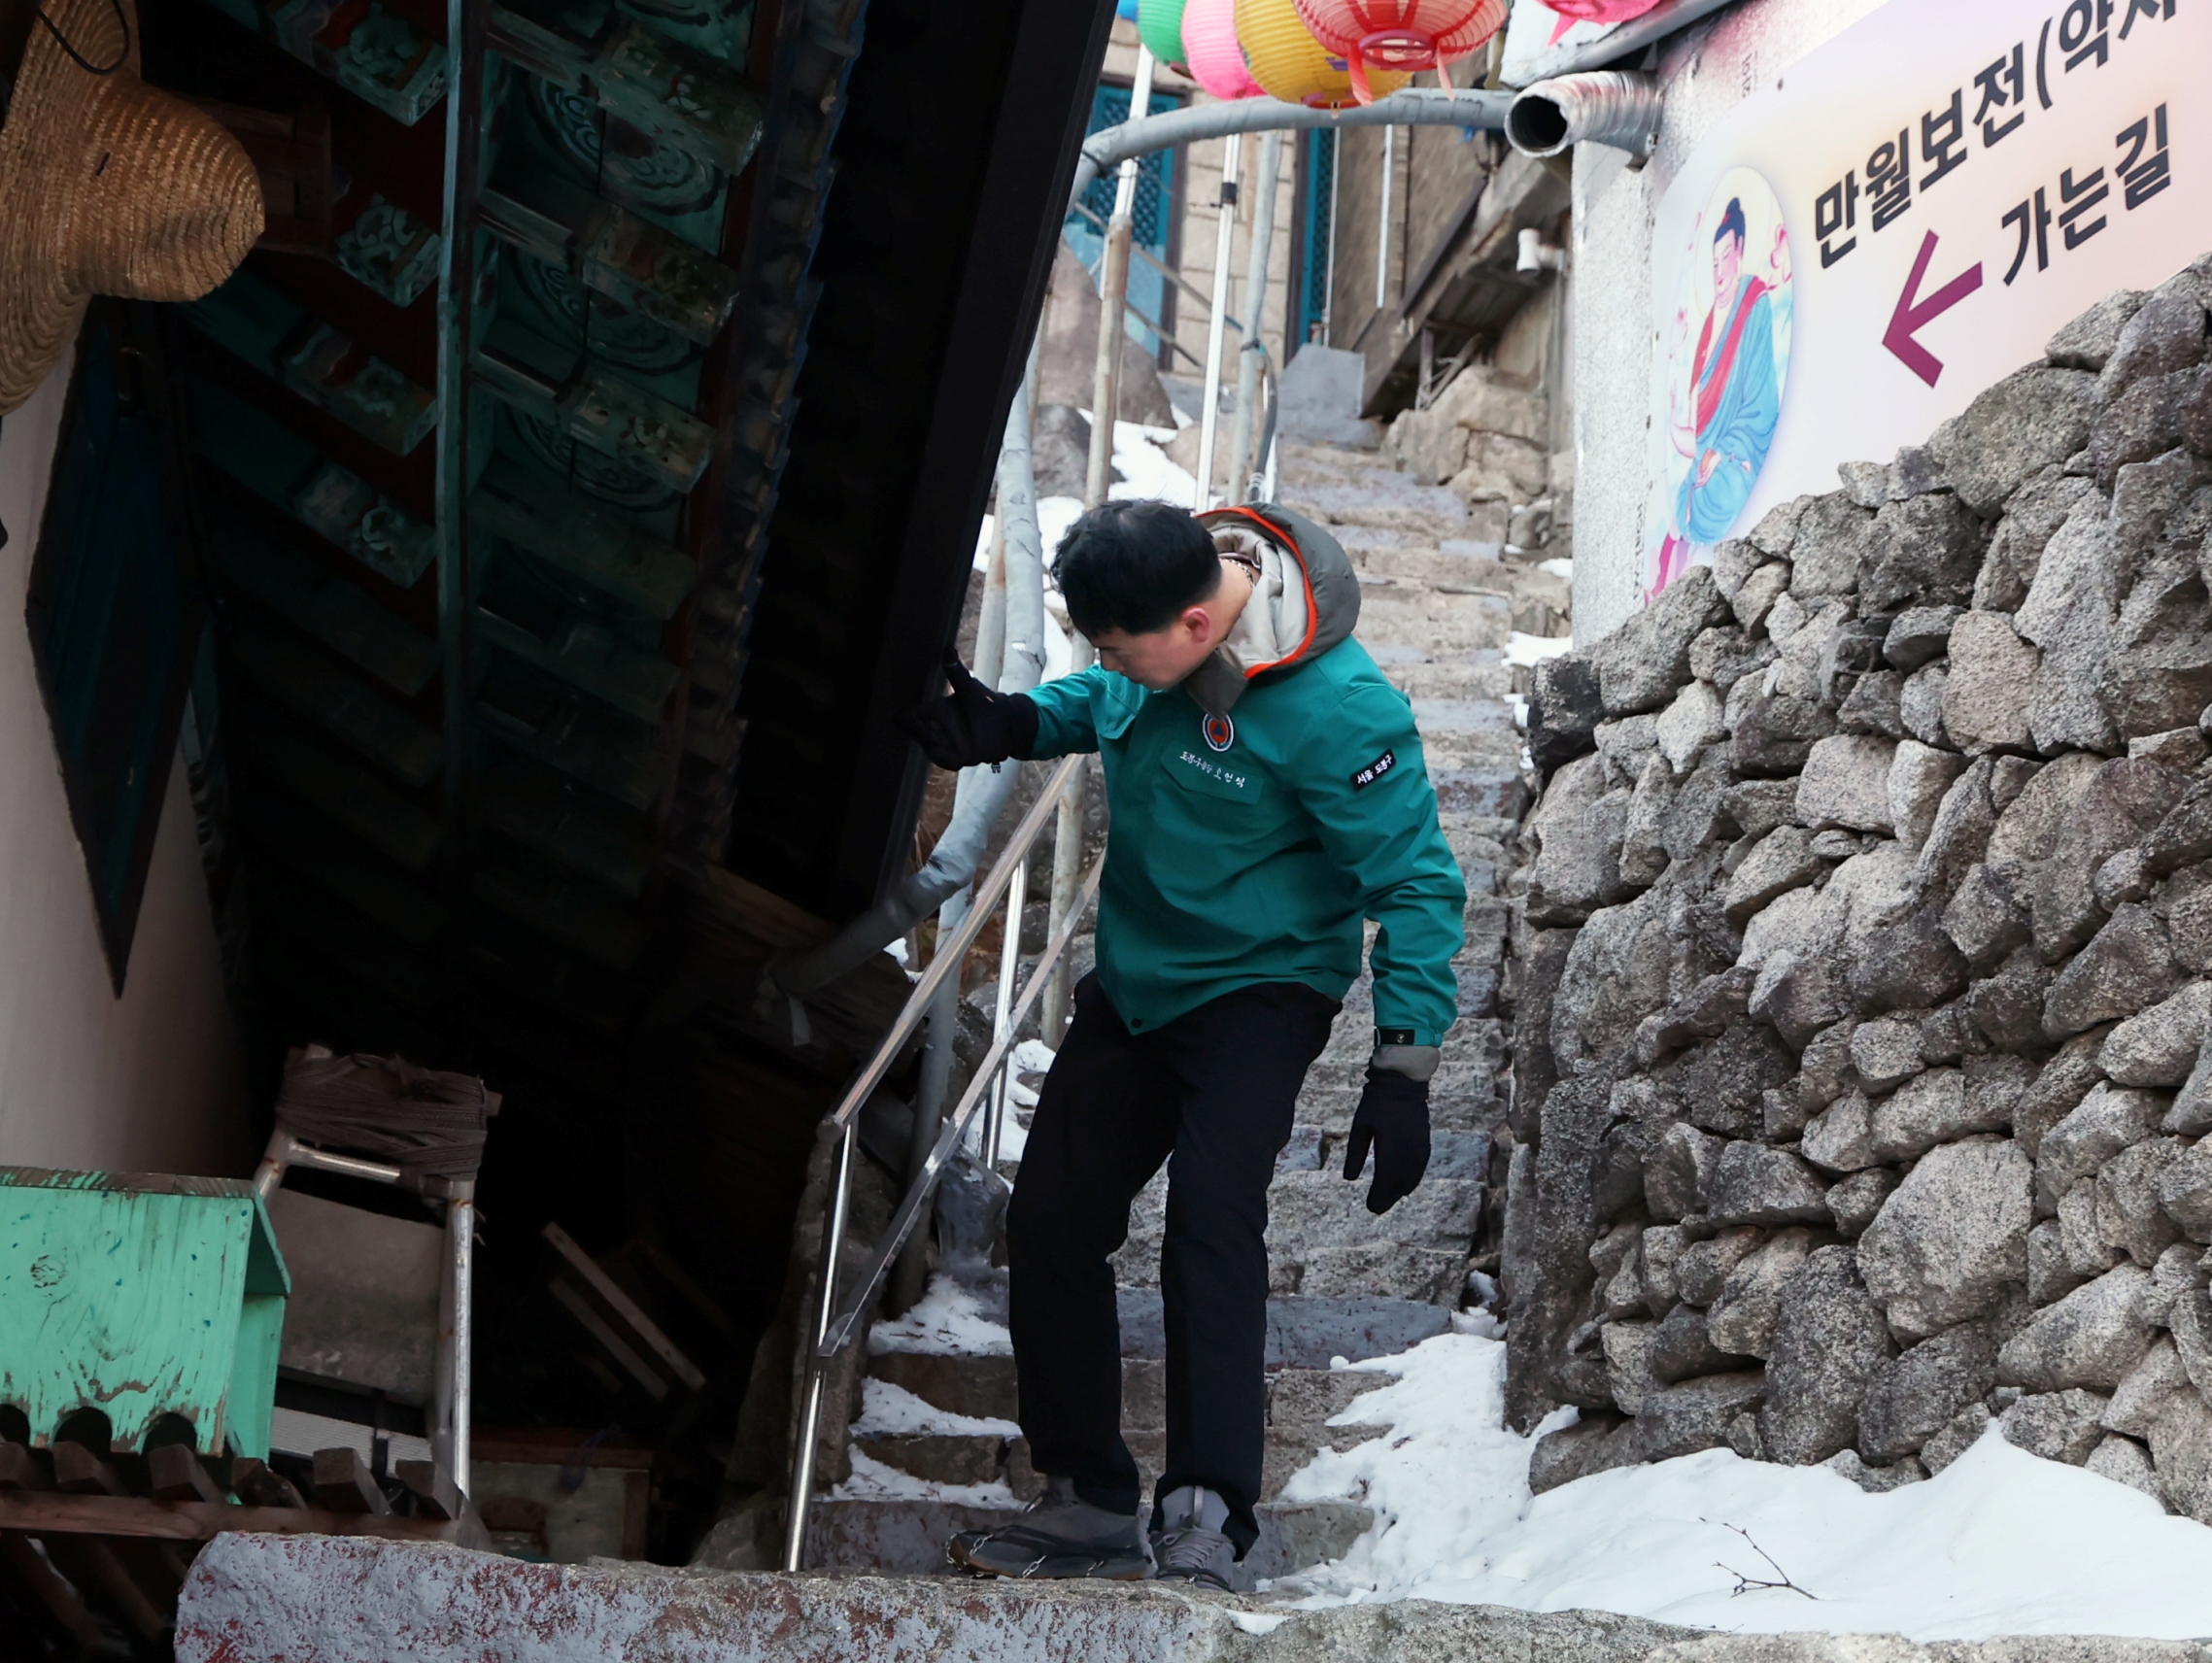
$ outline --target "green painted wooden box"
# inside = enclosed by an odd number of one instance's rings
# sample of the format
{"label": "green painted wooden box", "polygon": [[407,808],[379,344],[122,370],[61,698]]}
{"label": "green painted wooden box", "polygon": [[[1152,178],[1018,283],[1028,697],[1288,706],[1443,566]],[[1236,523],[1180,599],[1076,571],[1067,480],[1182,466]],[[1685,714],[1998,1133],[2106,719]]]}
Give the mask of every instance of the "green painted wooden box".
{"label": "green painted wooden box", "polygon": [[94,1408],[108,1416],[117,1447],[139,1448],[153,1424],[174,1414],[190,1421],[199,1449],[267,1457],[288,1276],[266,1210],[250,1183],[243,1180],[0,1167],[0,1400],[27,1415],[33,1442],[44,1445],[72,1411]]}

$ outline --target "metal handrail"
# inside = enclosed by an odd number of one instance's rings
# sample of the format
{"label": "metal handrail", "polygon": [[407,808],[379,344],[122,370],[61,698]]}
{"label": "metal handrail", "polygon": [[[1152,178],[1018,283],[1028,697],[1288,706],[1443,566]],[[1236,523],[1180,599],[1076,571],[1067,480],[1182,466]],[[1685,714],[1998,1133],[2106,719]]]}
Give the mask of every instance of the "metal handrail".
{"label": "metal handrail", "polygon": [[[1103,879],[1104,856],[1087,870],[1078,897],[1036,963],[1018,997],[1010,997],[1010,984],[1019,962],[1020,898],[1026,892],[1028,858],[1085,759],[1079,753],[1062,760],[1011,835],[959,927],[941,939],[898,1017],[827,1123],[840,1133],[835,1178],[826,1212],[812,1344],[805,1358],[804,1398],[793,1460],[784,1560],[788,1573],[801,1570],[827,1368],[850,1343],[886,1273],[917,1225],[978,1110],[989,1107],[983,1140],[987,1157],[995,1163],[1008,1094],[1007,1061],[1017,1034],[1075,933]],[[946,977],[954,974],[1003,897],[1010,899],[993,1041],[846,1301],[838,1300],[837,1256],[847,1221],[860,1111],[922,1020]]]}

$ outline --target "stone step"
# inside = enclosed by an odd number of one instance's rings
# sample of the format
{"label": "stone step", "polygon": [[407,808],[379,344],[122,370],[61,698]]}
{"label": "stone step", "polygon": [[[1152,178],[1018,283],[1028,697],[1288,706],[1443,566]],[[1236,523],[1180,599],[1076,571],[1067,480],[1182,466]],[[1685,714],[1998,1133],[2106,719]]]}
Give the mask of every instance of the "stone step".
{"label": "stone step", "polygon": [[[868,1571],[890,1576],[952,1575],[943,1547],[952,1535],[964,1530],[989,1528],[1017,1519],[1020,1510],[921,1500],[839,1500],[821,1498],[809,1510],[805,1562],[810,1571]],[[1372,1510],[1350,1502],[1263,1503],[1257,1510],[1260,1539],[1238,1568],[1237,1587],[1249,1592],[1258,1579],[1279,1578],[1342,1556],[1374,1522]]]}
{"label": "stone step", "polygon": [[[1387,1426],[1353,1426],[1325,1428],[1267,1429],[1263,1456],[1262,1502],[1276,1502],[1291,1477],[1308,1465],[1324,1446],[1342,1451],[1390,1431]],[[1166,1465],[1166,1431],[1160,1428],[1125,1429],[1122,1437],[1138,1466],[1141,1493],[1152,1495]],[[1026,1440],[1014,1440],[1005,1452],[1006,1478],[1017,1500],[1028,1502],[1042,1492],[1043,1482],[1030,1463]],[[1386,1376],[1371,1376],[1385,1384]]]}
{"label": "stone step", "polygon": [[[949,1357],[908,1353],[883,1353],[870,1358],[868,1375],[899,1385],[943,1412],[1009,1422],[1018,1412],[1017,1375],[1011,1356]],[[1270,1425],[1309,1430],[1319,1425],[1362,1392],[1396,1377],[1381,1374],[1335,1370],[1322,1363],[1275,1364],[1267,1375]],[[1125,1356],[1122,1360],[1122,1421],[1125,1428],[1140,1431],[1165,1426],[1165,1361],[1160,1356]],[[931,1435],[908,1435],[917,1459],[931,1459],[933,1452],[923,1446]],[[875,1456],[911,1473],[920,1470],[885,1453]],[[861,1441],[904,1448],[899,1439],[885,1438]],[[985,1482],[988,1478],[944,1478],[945,1482]]]}
{"label": "stone step", "polygon": [[[1449,1310],[1442,1305],[1373,1295],[1323,1297],[1294,1296],[1270,1297],[1266,1367],[1327,1370],[1332,1358],[1370,1359],[1393,1356],[1449,1329]],[[1123,1357],[1164,1358],[1165,1341],[1160,1295],[1156,1288],[1121,1286],[1117,1290]]]}

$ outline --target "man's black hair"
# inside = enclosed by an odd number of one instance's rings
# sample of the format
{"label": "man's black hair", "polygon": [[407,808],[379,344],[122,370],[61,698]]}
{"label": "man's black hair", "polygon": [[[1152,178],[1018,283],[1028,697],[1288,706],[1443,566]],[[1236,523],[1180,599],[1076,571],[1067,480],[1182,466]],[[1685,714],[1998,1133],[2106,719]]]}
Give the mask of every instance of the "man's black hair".
{"label": "man's black hair", "polygon": [[1091,638],[1112,628],[1138,635],[1165,628],[1188,607],[1211,597],[1221,582],[1220,560],[1211,536],[1191,513],[1168,502],[1108,501],[1082,514],[1060,542],[1054,565],[1055,577],[1075,627]]}
{"label": "man's black hair", "polygon": [[1747,221],[1740,198],[1731,198],[1722,215],[1713,240],[1717,243],[1731,235],[1741,242],[1747,240]]}

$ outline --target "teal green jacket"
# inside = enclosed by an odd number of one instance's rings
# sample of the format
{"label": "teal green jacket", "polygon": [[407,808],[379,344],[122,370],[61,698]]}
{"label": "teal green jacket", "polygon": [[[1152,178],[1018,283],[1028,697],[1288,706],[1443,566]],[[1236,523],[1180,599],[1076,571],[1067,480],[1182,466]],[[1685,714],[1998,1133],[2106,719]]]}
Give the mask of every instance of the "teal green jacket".
{"label": "teal green jacket", "polygon": [[1357,582],[1336,542],[1301,519],[1270,506],[1245,516],[1289,555],[1307,575],[1304,642],[1286,657],[1234,676],[1201,675],[1160,694],[1095,666],[1031,691],[1039,718],[1035,757],[1099,752],[1111,814],[1097,933],[1097,972],[1103,989],[1131,1032],[1152,1031],[1215,997],[1253,983],[1296,980],[1340,1001],[1359,971],[1364,919],[1374,919],[1375,1024],[1400,1043],[1438,1045],[1458,1012],[1452,959],[1463,942],[1464,883],[1442,831],[1411,706],[1348,631],[1357,611]]}

